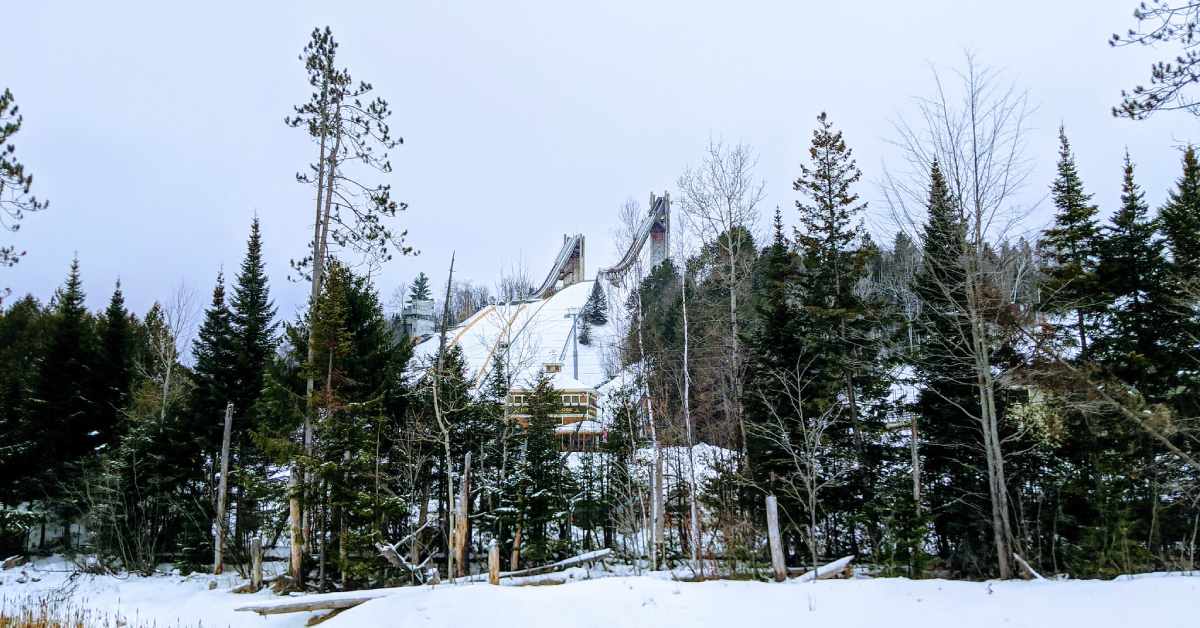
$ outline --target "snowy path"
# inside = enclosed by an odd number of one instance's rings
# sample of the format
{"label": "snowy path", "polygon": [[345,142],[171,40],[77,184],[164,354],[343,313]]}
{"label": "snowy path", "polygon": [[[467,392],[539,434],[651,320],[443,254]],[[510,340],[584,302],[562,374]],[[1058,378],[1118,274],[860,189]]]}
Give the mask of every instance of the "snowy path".
{"label": "snowy path", "polygon": [[[687,583],[649,576],[596,579],[555,586],[495,587],[484,584],[406,588],[391,597],[370,601],[322,624],[329,627],[388,626],[416,627],[511,626],[522,628],[710,626],[724,628],[796,625],[833,626],[892,626],[897,628],[1086,626],[1090,628],[1195,626],[1200,612],[1200,577],[1168,576],[1106,581],[1031,582],[969,582],[890,579],[772,583],[726,581]],[[74,583],[73,602],[102,613],[117,612],[146,624],[262,627],[303,626],[310,613],[264,617],[232,610],[247,603],[277,599],[270,594],[238,595],[227,591],[237,583],[234,576],[222,576],[218,590],[208,590],[209,576],[169,576],[143,577],[80,576],[68,583],[66,573],[42,571],[40,582],[16,583],[19,570],[0,571],[0,596],[10,599],[42,594]]]}

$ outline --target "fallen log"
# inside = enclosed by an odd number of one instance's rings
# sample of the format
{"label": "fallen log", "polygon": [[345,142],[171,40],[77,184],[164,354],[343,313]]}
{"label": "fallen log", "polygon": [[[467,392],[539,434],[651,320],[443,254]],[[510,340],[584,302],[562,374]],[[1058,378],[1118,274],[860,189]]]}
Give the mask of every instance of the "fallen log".
{"label": "fallen log", "polygon": [[387,588],[363,590],[359,591],[319,594],[291,597],[238,607],[235,611],[251,611],[263,615],[279,614],[323,610],[334,610],[350,608],[371,600],[395,594],[411,587],[393,587]]}
{"label": "fallen log", "polygon": [[[530,576],[549,573],[581,564],[598,560],[612,554],[611,548],[604,548],[559,561],[551,564],[520,570],[504,572],[500,572],[498,578],[504,578]],[[486,580],[489,574],[477,574],[462,580],[469,581],[479,581]]]}
{"label": "fallen log", "polygon": [[[279,614],[325,610],[339,610],[353,607],[371,600],[389,596],[413,588],[409,587],[393,587],[356,591],[298,596],[238,607],[235,611],[251,611],[263,615]],[[501,573],[499,578],[538,575],[601,559],[611,554],[612,549],[606,548],[583,554],[547,565],[521,570]],[[479,581],[487,579],[488,574],[484,573],[459,580],[462,581]]]}
{"label": "fallen log", "polygon": [[[845,571],[855,557],[853,554],[821,566],[814,571],[806,571],[799,576],[797,580],[804,582],[835,577]],[[800,571],[797,569],[789,569],[789,571]]]}
{"label": "fallen log", "polygon": [[1018,563],[1031,579],[1040,581],[1045,579],[1042,575],[1035,570],[1032,566],[1019,555],[1014,552],[1013,556]]}

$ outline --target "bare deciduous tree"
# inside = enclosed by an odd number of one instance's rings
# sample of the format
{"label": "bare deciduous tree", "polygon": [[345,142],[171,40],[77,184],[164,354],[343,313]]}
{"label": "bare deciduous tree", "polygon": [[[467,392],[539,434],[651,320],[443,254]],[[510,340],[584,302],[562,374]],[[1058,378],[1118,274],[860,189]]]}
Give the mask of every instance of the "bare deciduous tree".
{"label": "bare deciduous tree", "polygon": [[[763,439],[777,449],[788,465],[788,472],[778,479],[782,492],[803,505],[808,518],[807,527],[810,555],[814,571],[820,566],[817,542],[817,523],[822,491],[840,484],[852,469],[852,465],[840,455],[829,437],[842,424],[842,400],[837,400],[821,408],[814,409],[806,391],[808,382],[805,366],[798,364],[792,369],[774,369],[766,373],[755,392],[760,396],[769,412],[768,420],[751,428]],[[782,404],[773,403],[776,398],[782,399]]]}
{"label": "bare deciduous tree", "polygon": [[743,459],[746,452],[746,429],[741,407],[745,367],[741,349],[738,297],[745,291],[749,269],[742,267],[747,254],[745,247],[753,247],[753,241],[742,237],[739,230],[754,235],[760,218],[758,205],[764,198],[764,183],[753,175],[757,159],[752,149],[744,144],[729,146],[720,141],[710,140],[699,166],[687,168],[678,180],[680,206],[687,224],[699,237],[704,246],[714,246],[728,268],[724,283],[728,293],[729,319],[729,334],[726,339],[729,361],[725,379],[726,390],[722,402],[727,419],[739,426]]}
{"label": "bare deciduous tree", "polygon": [[1011,272],[1003,259],[998,262],[990,254],[991,243],[1008,239],[1019,220],[1029,213],[1016,207],[1018,193],[1031,174],[1024,144],[1031,110],[1025,93],[1003,80],[999,72],[981,65],[968,53],[964,68],[955,74],[957,84],[947,84],[935,68],[933,96],[917,99],[916,117],[896,123],[897,143],[909,170],[903,175],[886,174],[884,191],[900,227],[916,234],[923,218],[931,163],[939,162],[961,221],[956,273],[934,273],[945,303],[956,309],[961,335],[941,354],[961,357],[977,393],[978,409],[959,407],[979,423],[988,478],[992,528],[1000,578],[1010,578],[1013,541],[1000,424],[995,397],[997,386],[993,360],[1006,326],[1001,320],[1015,311],[1012,293],[1002,289],[1001,279]]}

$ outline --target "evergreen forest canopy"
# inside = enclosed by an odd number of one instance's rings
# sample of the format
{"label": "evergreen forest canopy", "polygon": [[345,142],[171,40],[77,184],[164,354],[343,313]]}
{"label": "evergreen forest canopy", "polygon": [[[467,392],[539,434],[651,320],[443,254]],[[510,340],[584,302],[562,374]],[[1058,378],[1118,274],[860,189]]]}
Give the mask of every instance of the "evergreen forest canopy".
{"label": "evergreen forest canopy", "polygon": [[[547,372],[525,383],[499,354],[478,392],[461,351],[444,332],[493,296],[451,275],[443,290],[421,273],[407,299],[439,300],[437,356],[419,361],[399,320],[385,313],[378,286],[352,262],[411,253],[395,223],[405,210],[386,183],[389,151],[402,146],[389,127],[389,104],[338,64],[333,34],[318,28],[301,54],[312,95],[286,121],[311,139],[315,158],[296,179],[314,191],[313,237],[291,269],[312,291],[301,312],[279,313],[272,302],[259,221],[250,222],[243,261],[229,278],[218,272],[205,306],[179,291],[140,314],[128,311],[119,282],[102,312],[84,307],[86,260],[75,260],[50,302],[9,296],[0,310],[0,553],[94,551],[107,566],[148,573],[165,561],[192,568],[247,567],[253,542],[287,551],[292,585],[323,590],[427,581],[431,566],[452,577],[476,570],[494,539],[511,568],[539,565],[600,547],[656,567],[706,559],[722,574],[756,570],[766,563],[764,495],[777,497],[787,563],[801,567],[851,553],[887,574],[973,578],[1019,576],[1019,556],[1040,572],[1085,577],[1196,567],[1200,511],[1200,168],[1193,146],[1181,151],[1177,181],[1161,208],[1146,203],[1133,155],[1092,178],[1121,176],[1122,195],[1115,208],[1094,204],[1064,127],[1056,145],[1024,154],[1027,102],[995,73],[968,58],[956,97],[927,102],[910,123],[897,125],[900,172],[881,173],[896,237],[876,243],[864,227],[867,191],[851,145],[828,114],[820,113],[792,186],[794,207],[775,210],[771,226],[758,229],[764,185],[754,176],[752,148],[715,142],[677,181],[680,252],[609,290],[598,281],[579,319],[581,344],[617,337],[614,353],[628,380],[603,398],[607,437],[585,452],[563,452],[556,431],[563,402]],[[44,208],[11,145],[0,153],[0,202],[12,221]],[[1032,240],[1018,236],[1014,183],[1049,190],[1054,222]],[[0,100],[1,145],[15,137],[21,123],[8,91]],[[496,297],[510,300],[529,294],[529,278],[508,277]],[[1056,160],[1053,181],[1030,180],[1028,159]],[[1156,97],[1125,107],[1133,118],[1168,100]],[[517,421],[507,396],[517,386],[527,391]],[[0,248],[0,265],[14,265],[22,251]]]}

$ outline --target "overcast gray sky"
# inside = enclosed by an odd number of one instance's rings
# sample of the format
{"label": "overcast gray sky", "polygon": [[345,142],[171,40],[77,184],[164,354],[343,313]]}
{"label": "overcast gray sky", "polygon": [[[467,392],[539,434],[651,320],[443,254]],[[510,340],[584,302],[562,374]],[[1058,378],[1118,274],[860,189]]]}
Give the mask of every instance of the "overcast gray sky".
{"label": "overcast gray sky", "polygon": [[[1178,147],[1199,137],[1196,119],[1175,112],[1137,123],[1110,117],[1120,90],[1146,78],[1150,62],[1164,52],[1108,48],[1107,35],[1131,26],[1135,0],[764,2],[637,1],[571,2],[74,2],[44,0],[7,5],[0,37],[0,88],[11,87],[25,117],[17,152],[35,175],[36,193],[52,201],[49,211],[28,217],[18,235],[0,235],[29,251],[18,267],[0,271],[0,285],[47,300],[78,251],[91,307],[101,307],[119,275],[131,307],[141,313],[183,280],[207,299],[217,268],[237,269],[252,215],[262,220],[274,296],[284,317],[291,318],[305,291],[286,280],[289,259],[303,253],[310,221],[310,191],[293,180],[315,152],[300,131],[284,127],[283,117],[309,94],[298,55],[314,26],[330,25],[340,43],[339,61],[391,102],[393,126],[406,142],[394,155],[393,190],[411,209],[398,220],[422,255],[390,262],[377,281],[386,300],[395,285],[422,270],[443,281],[451,249],[458,251],[460,276],[491,284],[500,268],[522,259],[539,280],[568,231],[587,235],[589,273],[616,256],[608,237],[622,201],[670,189],[684,166],[697,160],[709,136],[750,143],[760,154],[758,173],[768,183],[764,213],[779,204],[793,223],[791,181],[797,175],[817,113],[826,110],[854,150],[865,175],[860,192],[881,216],[880,165],[894,158],[892,122],[931,86],[930,63],[953,69],[968,48],[1026,89],[1037,106],[1030,144],[1037,167],[1026,199],[1042,199],[1053,175],[1057,125],[1066,123],[1086,183],[1106,212],[1118,202],[1122,151],[1131,149],[1149,200],[1157,206],[1178,173]],[[1049,216],[1043,209],[1028,227],[1039,227]]]}

